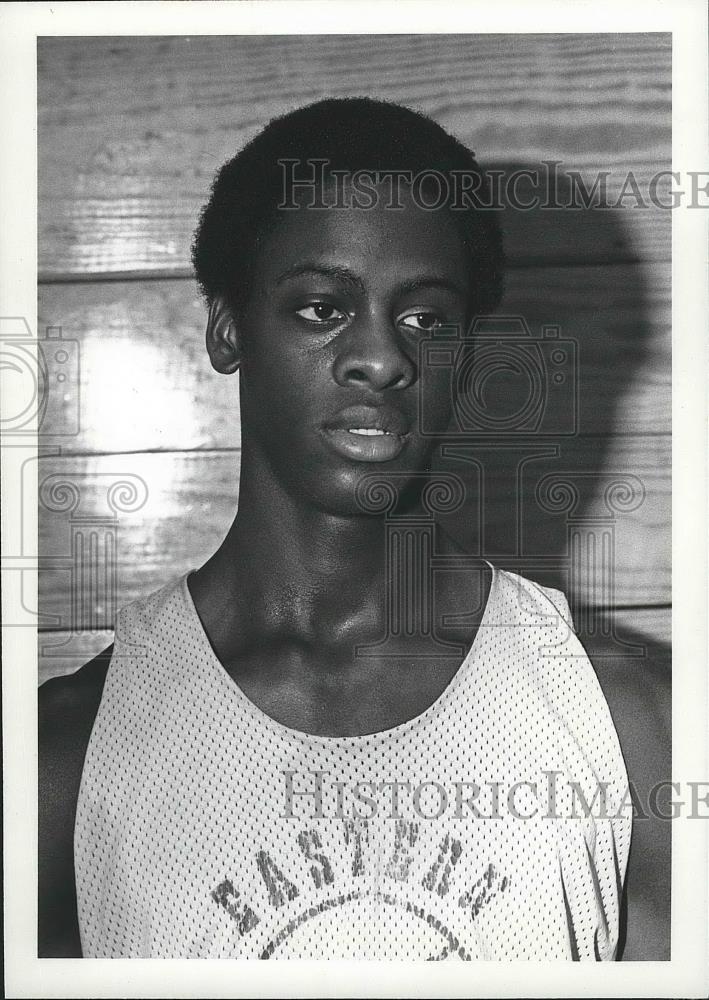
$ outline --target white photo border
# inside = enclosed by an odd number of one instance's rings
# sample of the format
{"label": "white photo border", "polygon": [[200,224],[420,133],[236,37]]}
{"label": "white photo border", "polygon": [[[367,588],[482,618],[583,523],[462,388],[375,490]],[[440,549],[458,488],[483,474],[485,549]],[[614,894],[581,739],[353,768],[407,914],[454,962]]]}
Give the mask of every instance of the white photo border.
{"label": "white photo border", "polygon": [[[37,959],[36,642],[32,629],[7,627],[3,631],[3,745],[4,753],[5,995],[12,997],[381,997],[706,996],[709,990],[708,847],[709,822],[682,817],[673,821],[672,888],[672,959],[666,962],[606,963],[589,967],[574,963],[491,963],[319,962],[178,961]],[[150,2],[63,3],[7,3],[0,11],[0,66],[3,151],[0,155],[0,316],[24,316],[36,332],[37,167],[36,38],[42,35],[207,35],[216,34],[442,33],[537,32],[672,32],[673,171],[707,170],[707,11],[703,0],[597,0],[593,4],[568,0],[437,2],[433,0],[220,0],[154,0]],[[708,779],[707,594],[707,317],[707,212],[683,206],[673,210],[672,264],[673,448],[673,781],[704,781]],[[29,537],[36,537],[36,504],[25,496],[23,514]],[[6,473],[1,479],[5,514],[20,502]],[[14,518],[4,517],[3,533]],[[3,473],[10,471],[3,453]]]}

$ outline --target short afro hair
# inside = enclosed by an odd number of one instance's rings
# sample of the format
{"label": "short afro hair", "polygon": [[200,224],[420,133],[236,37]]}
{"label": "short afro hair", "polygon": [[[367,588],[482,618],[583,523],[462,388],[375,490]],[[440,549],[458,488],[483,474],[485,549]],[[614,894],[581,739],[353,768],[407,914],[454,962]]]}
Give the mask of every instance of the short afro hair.
{"label": "short afro hair", "polygon": [[[253,263],[258,242],[278,216],[278,206],[283,200],[283,170],[279,160],[327,160],[331,170],[364,171],[408,170],[415,174],[434,170],[451,180],[451,172],[472,174],[479,205],[489,204],[487,180],[475,158],[475,154],[426,115],[393,103],[363,97],[322,100],[275,118],[240,151],[220,168],[212,184],[210,198],[202,210],[192,245],[192,258],[198,282],[208,304],[221,295],[236,312],[248,301],[253,279]],[[471,205],[456,206],[454,211],[469,255],[474,300],[470,309],[479,314],[492,313],[502,298],[504,260],[501,232],[496,212]]]}

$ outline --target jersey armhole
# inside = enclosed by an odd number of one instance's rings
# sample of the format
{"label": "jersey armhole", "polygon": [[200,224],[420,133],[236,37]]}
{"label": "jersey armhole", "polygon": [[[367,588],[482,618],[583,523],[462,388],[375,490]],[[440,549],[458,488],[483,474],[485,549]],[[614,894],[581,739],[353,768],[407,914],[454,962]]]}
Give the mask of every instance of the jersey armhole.
{"label": "jersey armhole", "polygon": [[575,636],[576,633],[573,619],[568,601],[564,593],[560,590],[549,587],[545,587],[533,581],[529,581],[539,592],[554,609]]}

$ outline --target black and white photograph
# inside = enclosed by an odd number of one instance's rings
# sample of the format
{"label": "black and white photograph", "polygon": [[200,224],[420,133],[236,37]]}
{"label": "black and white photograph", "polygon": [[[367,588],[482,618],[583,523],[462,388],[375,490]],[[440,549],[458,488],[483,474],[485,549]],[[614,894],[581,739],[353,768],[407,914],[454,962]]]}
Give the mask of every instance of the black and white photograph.
{"label": "black and white photograph", "polygon": [[[390,4],[387,25],[338,3],[106,4],[80,32],[58,19],[36,33],[36,253],[20,262],[37,289],[34,314],[3,298],[2,323],[4,534],[5,707],[23,690],[33,827],[23,846],[33,878],[23,884],[27,955],[49,996],[75,995],[47,970],[97,977],[102,966],[73,959],[252,960],[221,992],[123,993],[107,971],[103,995],[367,995],[368,971],[386,967],[388,995],[553,995],[553,987],[602,995],[700,995],[706,980],[706,664],[704,460],[682,462],[682,447],[701,448],[706,316],[686,312],[691,293],[707,300],[695,254],[683,255],[708,216],[709,164],[677,156],[687,85],[676,62],[689,26],[707,17],[695,4],[662,29],[621,3],[619,15],[567,25],[559,4],[524,22],[447,16],[445,30],[414,14],[435,5]],[[349,968],[341,988],[291,976],[324,961],[327,977]],[[247,991],[264,960],[290,962],[268,972],[273,993]],[[609,971],[569,987],[576,963],[603,963]],[[131,6],[162,19],[131,28]],[[504,983],[485,992],[464,971]],[[19,643],[35,658],[19,667]],[[330,11],[320,29],[313,7]]]}

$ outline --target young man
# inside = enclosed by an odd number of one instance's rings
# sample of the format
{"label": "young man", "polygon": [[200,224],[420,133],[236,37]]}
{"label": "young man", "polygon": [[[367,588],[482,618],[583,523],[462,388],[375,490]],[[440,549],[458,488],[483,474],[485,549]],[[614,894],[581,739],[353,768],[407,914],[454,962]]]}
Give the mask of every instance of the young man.
{"label": "young man", "polygon": [[[321,102],[277,119],[219,172],[195,239],[193,261],[209,306],[206,349],[217,372],[240,375],[242,450],[238,513],[221,547],[203,566],[120,612],[114,646],[72,677],[47,682],[40,692],[40,955],[98,957],[171,957],[608,960],[616,957],[622,930],[622,891],[630,842],[630,814],[620,806],[628,778],[616,733],[638,715],[618,670],[604,681],[611,711],[571,623],[563,595],[469,558],[466,573],[429,573],[432,553],[455,564],[465,554],[432,521],[428,478],[437,440],[452,419],[450,368],[424,366],[421,342],[445,331],[468,331],[474,316],[491,314],[501,297],[502,249],[496,217],[459,200],[460,183],[482,192],[485,183],[473,155],[428,118],[390,104],[357,99]],[[654,835],[637,829],[625,958],[656,958],[663,927],[644,867],[663,860],[641,849]],[[570,818],[576,793],[591,803],[602,785],[609,795],[607,814]],[[428,434],[420,425],[424,388]]]}

